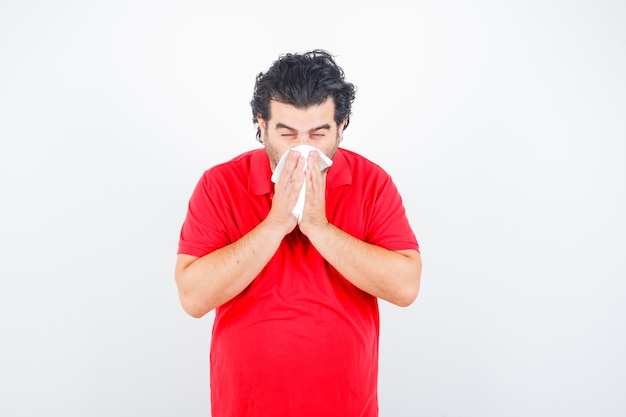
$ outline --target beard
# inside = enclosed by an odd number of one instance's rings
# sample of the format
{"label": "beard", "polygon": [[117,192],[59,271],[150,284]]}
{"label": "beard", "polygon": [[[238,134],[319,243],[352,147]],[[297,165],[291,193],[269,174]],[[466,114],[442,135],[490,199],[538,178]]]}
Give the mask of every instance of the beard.
{"label": "beard", "polygon": [[267,131],[263,136],[263,144],[269,159],[272,172],[274,171],[284,151],[277,148],[268,140]]}

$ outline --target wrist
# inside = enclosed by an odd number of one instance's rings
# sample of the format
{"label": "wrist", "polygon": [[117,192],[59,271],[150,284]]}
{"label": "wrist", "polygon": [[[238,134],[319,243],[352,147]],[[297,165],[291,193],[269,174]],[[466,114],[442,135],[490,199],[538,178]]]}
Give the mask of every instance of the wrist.
{"label": "wrist", "polygon": [[325,221],[317,223],[306,222],[302,222],[299,226],[301,231],[314,245],[316,241],[324,240],[326,235],[327,236],[329,231],[334,227],[329,221],[325,219]]}
{"label": "wrist", "polygon": [[270,214],[262,223],[263,227],[267,229],[269,233],[278,237],[282,240],[283,237],[291,232],[295,227],[297,223],[296,217],[290,214],[286,217],[278,218]]}

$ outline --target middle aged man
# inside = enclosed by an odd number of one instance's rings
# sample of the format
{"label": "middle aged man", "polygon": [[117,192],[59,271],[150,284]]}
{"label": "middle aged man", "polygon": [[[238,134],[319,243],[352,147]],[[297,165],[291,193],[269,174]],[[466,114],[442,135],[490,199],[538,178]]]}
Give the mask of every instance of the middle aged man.
{"label": "middle aged man", "polygon": [[402,306],[412,304],[420,289],[421,261],[418,244],[407,219],[400,195],[388,174],[377,165],[355,153],[339,147],[349,120],[355,89],[328,52],[317,50],[305,53],[282,55],[265,73],[258,74],[251,106],[263,149],[252,150],[207,170],[196,185],[181,232],[175,276],[182,306],[192,316],[199,317],[216,308],[211,349],[211,396],[213,417],[263,416],[366,417],[378,416],[377,388],[379,319],[377,298]]}

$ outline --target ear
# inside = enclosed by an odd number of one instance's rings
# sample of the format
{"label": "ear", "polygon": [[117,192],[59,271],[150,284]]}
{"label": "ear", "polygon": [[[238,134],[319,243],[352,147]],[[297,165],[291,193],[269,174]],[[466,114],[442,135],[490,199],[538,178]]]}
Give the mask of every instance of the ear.
{"label": "ear", "polygon": [[346,124],[348,120],[348,116],[345,116],[344,119],[341,124],[339,124],[338,128],[338,132],[340,139],[340,143],[343,139],[343,134]]}
{"label": "ear", "polygon": [[258,138],[261,143],[263,143],[263,139],[265,136],[265,134],[267,127],[266,121],[262,118],[260,114],[258,114],[256,119],[258,124],[260,136]]}

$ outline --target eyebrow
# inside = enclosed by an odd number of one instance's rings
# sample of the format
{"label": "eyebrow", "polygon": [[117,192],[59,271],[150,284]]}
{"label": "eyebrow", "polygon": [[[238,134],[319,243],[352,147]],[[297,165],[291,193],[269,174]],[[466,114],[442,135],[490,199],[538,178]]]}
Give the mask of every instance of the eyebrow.
{"label": "eyebrow", "polygon": [[[280,123],[277,123],[275,127],[276,129],[280,129],[282,128],[294,131],[298,130],[294,128],[287,125],[283,123],[279,122]],[[328,124],[324,124],[317,127],[310,129],[309,132],[311,132],[323,129],[330,130],[330,125]]]}

